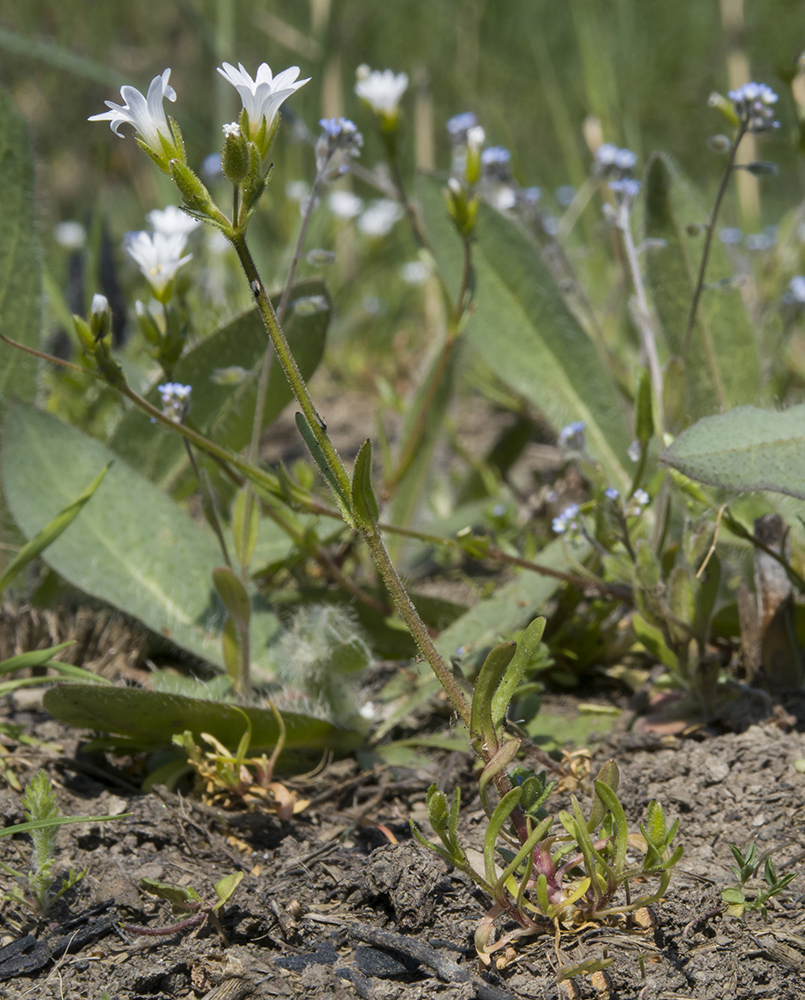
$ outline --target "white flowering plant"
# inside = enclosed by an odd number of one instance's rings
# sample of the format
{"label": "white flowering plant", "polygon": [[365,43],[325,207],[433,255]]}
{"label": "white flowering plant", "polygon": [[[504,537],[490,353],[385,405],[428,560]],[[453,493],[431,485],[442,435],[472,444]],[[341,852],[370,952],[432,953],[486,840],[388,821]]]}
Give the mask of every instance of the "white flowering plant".
{"label": "white flowering plant", "polygon": [[[178,120],[165,115],[165,99],[182,108],[168,68],[150,82],[146,95],[129,86],[91,120],[129,131],[173,186],[177,205],[148,212],[151,230],[129,234],[130,277],[148,291],[130,310],[142,337],[127,351],[116,338],[115,309],[100,293],[73,323],[81,364],[27,347],[45,365],[59,365],[82,390],[95,381],[101,411],[113,391],[127,406],[113,427],[90,425],[109,451],[136,468],[109,472],[116,501],[94,506],[91,538],[53,563],[74,584],[117,605],[221,671],[240,707],[266,710],[234,738],[209,731],[216,766],[242,790],[261,750],[352,749],[375,720],[371,706],[359,706],[353,678],[389,645],[399,658],[421,656],[434,676],[406,684],[377,738],[440,687],[482,763],[479,792],[489,819],[481,865],[457,841],[458,797],[428,796],[432,824],[448,857],[481,885],[495,902],[476,940],[484,957],[506,942],[492,931],[497,917],[516,920],[520,933],[612,919],[631,909],[629,884],[658,877],[660,898],[680,852],[670,846],[677,827],[652,803],[644,831],[629,834],[612,766],[592,785],[593,811],[560,814],[561,834],[542,814],[545,778],[515,770],[525,737],[539,733],[533,712],[524,720],[524,737],[507,728],[529,697],[539,696],[538,673],[562,669],[576,680],[604,660],[638,687],[666,668],[660,683],[686,695],[698,719],[714,716],[736,687],[727,625],[715,622],[718,604],[733,595],[721,572],[717,545],[722,527],[745,554],[770,558],[796,587],[803,584],[786,549],[786,530],[770,540],[694,481],[735,485],[721,468],[706,471],[707,458],[731,451],[715,438],[687,447],[714,411],[755,401],[761,363],[716,220],[730,180],[739,168],[756,177],[772,176],[764,161],[736,162],[741,142],[777,133],[776,95],[753,83],[710,102],[730,120],[735,133],[711,147],[727,155],[727,170],[706,225],[684,177],[663,153],[641,166],[637,154],[589,131],[588,177],[578,189],[563,185],[554,195],[520,182],[526,171],[515,151],[491,143],[490,130],[472,112],[448,120],[449,172],[421,177],[411,187],[404,155],[408,74],[360,68],[354,88],[357,123],[340,114],[320,119],[316,129],[297,119],[290,136],[309,142],[310,179],[274,177],[283,110],[308,81],[297,66],[276,73],[223,62],[218,76],[236,91],[242,105],[235,120],[220,123],[221,150],[197,165],[189,158]],[[367,437],[348,464],[332,440],[326,409],[309,390],[333,313],[329,287],[303,269],[330,266],[355,252],[366,266],[392,258],[406,292],[421,290],[428,356],[402,379],[377,378],[378,393],[401,424],[395,441],[379,430],[379,449]],[[404,539],[451,571],[475,561],[520,570],[541,585],[522,594],[508,581],[444,628],[445,615],[403,582],[417,570]],[[451,409],[470,374],[511,421],[481,459],[468,454]],[[609,284],[619,289],[624,335],[615,344],[611,305],[586,291],[574,229],[583,212],[595,209],[594,230],[603,217]],[[101,446],[43,409],[16,409],[8,417],[6,437],[21,455],[34,440],[95,460]],[[341,601],[353,603],[361,624],[302,615],[291,625],[276,591],[323,582]],[[263,432],[291,400],[308,460],[268,467],[260,450]],[[237,261],[241,303],[250,307],[210,333],[193,297],[193,286],[212,297],[226,267]],[[260,227],[284,214],[295,220],[295,240],[276,250],[283,273],[273,296],[265,270],[275,266]],[[278,659],[323,628],[325,653],[311,656],[300,677],[283,676]],[[515,468],[539,431],[556,470],[555,484]],[[373,329],[386,305],[367,294],[348,320]],[[111,732],[153,732],[147,710],[137,720],[107,711]],[[386,162],[371,170],[361,163],[365,130],[375,128]],[[446,441],[469,474],[452,471],[433,488]],[[792,323],[801,322],[800,276],[790,276],[786,304]],[[547,647],[540,644],[545,601],[559,593]],[[25,490],[13,486],[10,504],[26,532]],[[389,248],[409,238],[417,251],[402,267]],[[209,531],[180,506],[193,494]],[[430,531],[416,525],[430,489]],[[64,251],[81,246],[81,232],[63,233]],[[70,718],[65,694],[46,702]],[[101,536],[109,551],[81,558]],[[180,727],[192,758],[194,726]],[[626,863],[626,849],[643,852],[643,864]],[[777,677],[802,681],[798,663]]]}

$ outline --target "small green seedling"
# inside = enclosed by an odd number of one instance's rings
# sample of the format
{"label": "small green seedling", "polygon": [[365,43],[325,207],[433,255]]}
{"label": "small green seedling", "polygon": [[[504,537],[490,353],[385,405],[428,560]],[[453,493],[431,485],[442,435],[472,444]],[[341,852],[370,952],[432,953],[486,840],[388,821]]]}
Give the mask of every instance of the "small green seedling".
{"label": "small green seedling", "polygon": [[232,896],[243,878],[243,872],[234,872],[219,880],[213,887],[217,900],[213,901],[202,896],[190,886],[177,886],[147,878],[141,879],[141,884],[145,891],[169,902],[174,915],[190,914],[187,918],[172,925],[159,928],[148,928],[136,925],[123,925],[123,929],[135,934],[151,936],[170,936],[203,924],[208,920],[212,922],[224,943],[229,944],[217,913]]}
{"label": "small green seedling", "polygon": [[[20,904],[32,910],[39,916],[44,916],[52,905],[70,888],[83,878],[88,868],[77,873],[72,867],[57,892],[53,892],[57,825],[50,825],[28,828],[34,847],[32,864],[27,877],[4,864],[0,864],[3,870],[23,885],[27,880],[27,893],[18,885],[3,894],[3,898]],[[26,819],[30,822],[59,818],[59,810],[49,778],[44,771],[39,771],[26,787],[23,799]]]}
{"label": "small green seedling", "polygon": [[[737,864],[730,867],[739,885],[725,889],[722,893],[722,899],[727,905],[725,911],[728,915],[741,918],[746,910],[759,912],[765,919],[767,915],[766,905],[769,899],[777,895],[792,882],[797,874],[789,873],[778,877],[770,857],[765,858],[765,862],[758,858],[755,845],[751,844],[744,855],[736,845],[728,844]],[[747,899],[743,890],[745,886],[756,874],[762,862],[764,866],[764,878],[766,886],[759,889],[753,899]]]}

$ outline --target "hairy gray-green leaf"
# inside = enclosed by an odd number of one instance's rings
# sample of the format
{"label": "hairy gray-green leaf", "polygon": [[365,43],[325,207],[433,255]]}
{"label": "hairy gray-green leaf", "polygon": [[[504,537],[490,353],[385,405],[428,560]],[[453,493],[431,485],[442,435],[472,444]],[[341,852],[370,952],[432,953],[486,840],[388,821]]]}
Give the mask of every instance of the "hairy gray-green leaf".
{"label": "hairy gray-green leaf", "polygon": [[[6,93],[0,90],[0,190],[2,194],[2,226],[0,230],[0,332],[26,346],[39,348],[41,298],[39,249],[36,237],[33,165],[25,120]],[[37,359],[0,341],[0,420],[10,398],[33,399],[36,391]]]}
{"label": "hairy gray-green leaf", "polygon": [[[585,422],[589,452],[603,465],[613,484],[625,486],[630,481],[625,466],[627,449],[631,439],[622,400],[595,347],[565,303],[554,280],[535,246],[515,223],[488,206],[481,205],[473,249],[475,310],[468,322],[465,335],[495,374],[550,418],[557,428],[579,419]],[[463,249],[459,237],[439,220],[445,215],[441,192],[444,183],[432,178],[423,178],[417,190],[423,203],[435,252],[453,293],[457,293],[463,262]]]}
{"label": "hairy gray-green leaf", "polygon": [[805,499],[805,403],[782,411],[767,411],[751,406],[741,406],[726,414],[703,418],[676,438],[661,456],[661,461],[677,469],[692,479],[733,490],[769,490]]}
{"label": "hairy gray-green leaf", "polygon": [[[92,685],[68,683],[50,689],[45,696],[44,705],[52,715],[69,725],[138,738],[149,743],[169,745],[172,734],[190,730],[197,741],[203,733],[210,734],[230,749],[237,747],[245,728],[244,714],[248,716],[252,733],[250,752],[259,753],[276,745],[278,734],[277,718],[270,709],[251,706],[242,707],[174,694],[129,688],[97,688]],[[338,728],[329,722],[299,713],[283,712],[286,734],[285,749],[319,753],[327,748],[347,753],[360,743],[360,737],[353,731]],[[98,690],[103,690],[104,697],[97,697]]]}
{"label": "hairy gray-green leaf", "polygon": [[[755,401],[759,384],[759,365],[756,338],[738,286],[732,282],[734,272],[724,248],[716,237],[712,242],[697,318],[684,361],[685,373],[685,416],[688,420],[711,414],[721,408]],[[665,246],[647,254],[645,260],[648,278],[664,335],[658,346],[662,361],[682,356],[688,317],[704,246],[704,230],[699,230],[692,236],[688,229],[689,224],[701,225],[707,221],[707,212],[699,203],[689,183],[665,154],[655,154],[649,162],[646,175],[645,237],[665,241]]]}
{"label": "hairy gray-green leaf", "polygon": [[[211,573],[222,559],[214,537],[189,518],[184,511],[120,459],[115,460],[88,508],[45,553],[46,562],[71,583],[133,616],[177,644],[217,663],[221,663],[219,631],[224,619],[213,593]],[[71,500],[114,457],[104,445],[30,404],[15,404],[7,414],[3,455],[6,498],[12,514],[25,534],[31,536]],[[260,641],[254,643],[255,660],[259,660],[268,635],[278,626],[275,617],[265,612],[259,624]]]}
{"label": "hairy gray-green leaf", "polygon": [[[249,374],[236,387],[215,376],[216,370],[239,368],[249,373],[260,364],[268,345],[268,337],[257,310],[252,309],[219,328],[185,353],[174,368],[171,380],[192,386],[190,418],[194,426],[221,445],[238,452],[250,439],[255,404],[256,378]],[[135,408],[126,413],[111,438],[110,447],[151,480],[163,486],[172,484],[187,465],[186,449],[180,437],[151,422],[147,415]],[[291,349],[305,379],[313,374],[322,356],[330,317],[329,301],[324,284],[319,281],[308,281],[296,285],[292,294],[285,327]],[[292,398],[292,392],[278,363],[271,365],[263,423],[264,427],[273,421]],[[298,314],[293,309],[294,301],[319,297],[329,308]],[[161,405],[157,385],[165,379],[159,378],[144,396],[155,406]]]}

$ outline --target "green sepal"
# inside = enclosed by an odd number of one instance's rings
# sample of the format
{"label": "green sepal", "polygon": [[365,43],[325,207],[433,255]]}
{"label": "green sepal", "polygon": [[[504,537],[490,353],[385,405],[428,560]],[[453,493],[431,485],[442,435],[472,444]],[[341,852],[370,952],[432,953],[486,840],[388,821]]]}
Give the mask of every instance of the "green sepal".
{"label": "green sepal", "polygon": [[204,217],[218,217],[220,213],[213,201],[206,187],[192,169],[178,159],[172,159],[169,165],[171,177],[179,190],[187,208]]}

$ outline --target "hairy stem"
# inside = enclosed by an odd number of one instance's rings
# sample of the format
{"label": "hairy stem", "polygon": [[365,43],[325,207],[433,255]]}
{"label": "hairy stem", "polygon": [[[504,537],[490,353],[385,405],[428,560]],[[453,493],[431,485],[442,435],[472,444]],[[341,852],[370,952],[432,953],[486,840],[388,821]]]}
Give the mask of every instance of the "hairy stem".
{"label": "hairy stem", "polygon": [[[326,426],[316,410],[306,384],[299,370],[263,285],[243,235],[235,234],[232,241],[250,285],[255,292],[259,309],[275,352],[325,461],[343,495],[347,497],[351,496],[351,482],[345,466],[326,432]],[[389,557],[377,526],[363,524],[359,528],[366,541],[373,559],[401,617],[409,629],[420,650],[433,669],[462,720],[470,726],[470,709],[455,679],[437,650],[424,623],[416,610]]]}
{"label": "hairy stem", "polygon": [[731,147],[726,168],[721,181],[708,225],[697,281],[694,292],[682,347],[682,359],[685,360],[696,319],[699,302],[704,284],[704,279],[717,218],[726,189],[733,170],[735,158],[738,147],[746,132],[746,124],[741,124]]}

